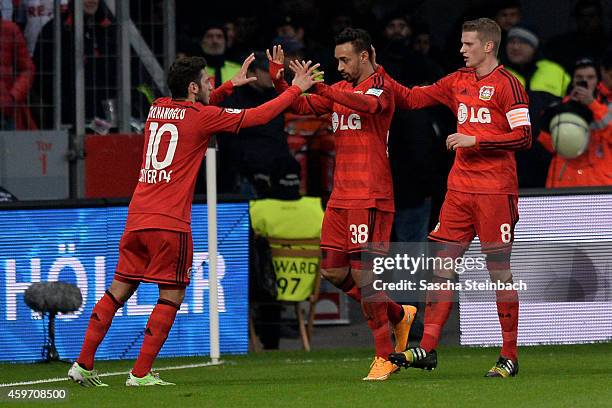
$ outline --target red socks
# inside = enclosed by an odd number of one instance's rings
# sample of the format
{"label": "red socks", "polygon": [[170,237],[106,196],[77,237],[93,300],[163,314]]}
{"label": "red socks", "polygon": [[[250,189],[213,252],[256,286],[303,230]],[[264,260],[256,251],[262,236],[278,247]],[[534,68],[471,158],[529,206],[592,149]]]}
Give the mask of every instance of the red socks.
{"label": "red socks", "polygon": [[81,352],[77,360],[78,364],[87,370],[93,370],[95,354],[98,347],[104,338],[111,325],[113,317],[118,309],[122,306],[108,290],[103,297],[98,301],[94,307],[85,336]]}
{"label": "red socks", "polygon": [[151,370],[154,361],[166,340],[174,321],[180,306],[172,302],[165,299],[159,299],[149,318],[145,332],[143,343],[138,357],[132,370],[133,375],[141,378],[147,375]]}
{"label": "red socks", "polygon": [[361,303],[363,312],[365,317],[374,337],[376,357],[382,357],[386,360],[394,350],[392,343],[387,312],[388,304],[384,298],[382,292],[377,292],[370,296],[365,296]]}
{"label": "red socks", "polygon": [[[398,324],[402,320],[404,316],[404,312],[402,307],[391,299],[383,292],[381,292],[387,300],[384,300],[388,303],[387,312],[387,316],[389,321],[394,325]],[[350,271],[345,279],[339,287],[342,290],[351,298],[360,303],[362,298],[361,290],[355,285],[355,282]]]}
{"label": "red socks", "polygon": [[[426,305],[424,321],[424,332],[419,346],[429,352],[436,348],[440,337],[441,331],[449,316],[452,309],[454,290],[434,290],[427,292],[426,299]],[[449,282],[448,280],[434,276],[432,282],[437,283]]]}
{"label": "red socks", "polygon": [[497,309],[502,332],[503,343],[501,352],[501,356],[512,360],[516,362],[517,358],[518,317],[519,313],[518,292],[515,290],[510,290],[506,291],[496,291]]}

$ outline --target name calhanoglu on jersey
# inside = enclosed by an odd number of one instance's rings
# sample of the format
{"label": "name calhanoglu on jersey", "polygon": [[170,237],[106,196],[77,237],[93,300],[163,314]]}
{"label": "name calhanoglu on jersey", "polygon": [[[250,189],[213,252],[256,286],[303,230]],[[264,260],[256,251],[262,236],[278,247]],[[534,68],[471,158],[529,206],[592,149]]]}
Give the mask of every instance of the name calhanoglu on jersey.
{"label": "name calhanoglu on jersey", "polygon": [[161,107],[153,106],[149,112],[148,119],[169,120],[181,120],[185,118],[186,108],[175,108]]}

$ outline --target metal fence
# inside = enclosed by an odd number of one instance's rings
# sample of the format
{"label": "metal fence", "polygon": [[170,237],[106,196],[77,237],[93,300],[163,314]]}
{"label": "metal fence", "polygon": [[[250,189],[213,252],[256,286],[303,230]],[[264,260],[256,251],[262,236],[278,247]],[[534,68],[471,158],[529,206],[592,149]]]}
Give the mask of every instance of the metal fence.
{"label": "metal fence", "polygon": [[17,139],[22,131],[67,131],[69,136],[68,150],[65,155],[69,163],[69,194],[71,198],[84,197],[84,140],[87,134],[117,132],[142,132],[149,106],[155,97],[166,94],[165,71],[175,57],[175,0],[23,0],[15,7],[13,2],[0,0],[0,10],[3,16],[0,34],[0,131],[4,131],[5,147],[8,132]]}

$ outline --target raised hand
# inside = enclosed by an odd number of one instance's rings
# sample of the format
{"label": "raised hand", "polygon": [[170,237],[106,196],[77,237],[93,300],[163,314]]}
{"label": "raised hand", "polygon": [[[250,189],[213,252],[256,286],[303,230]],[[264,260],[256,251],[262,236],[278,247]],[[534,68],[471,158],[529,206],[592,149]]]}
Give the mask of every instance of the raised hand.
{"label": "raised hand", "polygon": [[[313,62],[309,60],[308,62],[302,61],[294,60],[289,62],[289,66],[292,71],[296,74],[300,73],[301,72],[305,72],[309,70],[309,67],[312,63]],[[313,66],[310,69],[313,70],[317,69],[320,65],[319,63],[318,63]]]}
{"label": "raised hand", "polygon": [[254,53],[251,53],[244,61],[240,70],[235,76],[231,78],[231,81],[234,86],[240,86],[257,80],[257,77],[247,77],[247,72],[250,65],[255,59]]}
{"label": "raised hand", "polygon": [[[318,69],[319,64],[315,64],[314,66],[310,67],[311,61],[299,63],[298,61],[291,61],[290,64],[291,69],[295,72],[295,76],[293,80],[292,85],[298,86],[303,92],[305,91],[317,83],[323,82],[323,72],[316,72],[317,67]],[[292,66],[296,66],[294,70]]]}
{"label": "raised hand", "polygon": [[269,49],[266,49],[266,53],[270,64],[270,73],[273,79],[281,79],[284,72],[284,52],[279,44],[272,47],[272,53],[271,55]]}

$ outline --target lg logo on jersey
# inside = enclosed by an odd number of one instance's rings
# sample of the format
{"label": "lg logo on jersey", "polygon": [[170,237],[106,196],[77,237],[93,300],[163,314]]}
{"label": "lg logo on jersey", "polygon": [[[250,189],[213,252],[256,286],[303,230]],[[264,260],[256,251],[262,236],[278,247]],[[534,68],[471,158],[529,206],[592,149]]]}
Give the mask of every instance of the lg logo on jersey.
{"label": "lg logo on jersey", "polygon": [[361,120],[360,116],[352,112],[348,117],[345,123],[345,115],[338,116],[338,115],[335,111],[332,115],[332,124],[333,132],[336,132],[337,129],[344,130],[350,129],[353,130],[361,130]]}
{"label": "lg logo on jersey", "polygon": [[469,117],[469,123],[491,123],[491,115],[489,109],[482,107],[477,110],[473,107],[469,107],[469,114],[468,111],[468,107],[464,103],[460,103],[458,107],[457,117],[459,124],[464,124]]}

